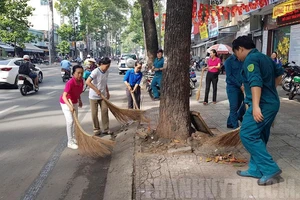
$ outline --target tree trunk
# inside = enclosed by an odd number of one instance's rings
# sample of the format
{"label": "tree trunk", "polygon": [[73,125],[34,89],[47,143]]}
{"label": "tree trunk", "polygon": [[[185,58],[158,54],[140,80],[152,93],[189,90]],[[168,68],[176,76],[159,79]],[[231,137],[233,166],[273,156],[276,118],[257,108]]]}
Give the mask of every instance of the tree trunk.
{"label": "tree trunk", "polygon": [[50,10],[49,12],[50,22],[49,43],[49,64],[54,63],[55,59],[55,52],[54,35],[54,21],[53,4],[53,0],[49,0],[49,6]]}
{"label": "tree trunk", "polygon": [[189,97],[189,93],[190,89],[189,84],[189,70],[190,54],[191,36],[192,14],[192,8],[193,0],[170,0],[172,1],[167,1],[165,43],[165,66],[166,68],[163,73],[162,86],[162,94],[160,103],[159,122],[157,129],[158,136],[171,139],[175,138],[182,141],[188,137],[190,128]]}
{"label": "tree trunk", "polygon": [[158,48],[158,43],[156,26],[154,16],[153,1],[151,0],[140,0],[141,9],[143,18],[144,28],[144,33],[145,35],[148,61],[148,65],[151,66],[153,65],[153,62],[156,56],[156,55]]}

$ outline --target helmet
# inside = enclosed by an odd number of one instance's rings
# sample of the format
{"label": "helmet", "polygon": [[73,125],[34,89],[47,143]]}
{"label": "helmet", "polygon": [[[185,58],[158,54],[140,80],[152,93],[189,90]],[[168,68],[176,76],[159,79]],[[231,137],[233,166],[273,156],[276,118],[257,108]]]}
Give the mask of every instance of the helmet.
{"label": "helmet", "polygon": [[87,57],[88,58],[92,57],[88,54]]}
{"label": "helmet", "polygon": [[88,61],[91,62],[96,63],[96,60],[93,58],[89,58]]}
{"label": "helmet", "polygon": [[23,58],[25,60],[30,60],[30,59],[29,55],[24,55]]}

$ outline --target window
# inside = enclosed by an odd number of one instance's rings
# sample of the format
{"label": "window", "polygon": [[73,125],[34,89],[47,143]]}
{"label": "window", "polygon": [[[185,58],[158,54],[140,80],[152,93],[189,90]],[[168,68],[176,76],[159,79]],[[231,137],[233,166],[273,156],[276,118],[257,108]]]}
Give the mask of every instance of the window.
{"label": "window", "polygon": [[0,60],[0,65],[8,65],[10,61],[11,60]]}
{"label": "window", "polygon": [[15,65],[20,66],[22,64],[22,60],[18,60],[14,62]]}

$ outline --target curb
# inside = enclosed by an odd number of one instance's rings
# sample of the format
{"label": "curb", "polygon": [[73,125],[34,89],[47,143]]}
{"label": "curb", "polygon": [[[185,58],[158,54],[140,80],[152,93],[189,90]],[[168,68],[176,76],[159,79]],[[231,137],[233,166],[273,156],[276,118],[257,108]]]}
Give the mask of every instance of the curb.
{"label": "curb", "polygon": [[116,139],[116,145],[112,154],[110,166],[108,171],[106,184],[104,194],[104,200],[133,200],[133,187],[134,165],[134,149],[135,137],[136,131],[138,127],[138,123],[135,123],[127,128],[129,129],[119,133]]}

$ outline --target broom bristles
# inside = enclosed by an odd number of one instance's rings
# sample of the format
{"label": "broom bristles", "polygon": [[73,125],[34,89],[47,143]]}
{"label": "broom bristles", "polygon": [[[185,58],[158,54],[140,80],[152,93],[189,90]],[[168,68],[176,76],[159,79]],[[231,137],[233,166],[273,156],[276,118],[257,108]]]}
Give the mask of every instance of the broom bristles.
{"label": "broom bristles", "polygon": [[149,119],[146,118],[144,114],[145,114],[145,111],[136,109],[123,109],[116,106],[109,101],[109,100],[102,96],[103,101],[104,100],[108,107],[111,112],[120,123],[125,124],[130,122],[133,121],[149,122]]}
{"label": "broom bristles", "polygon": [[75,113],[73,113],[75,124],[76,137],[78,144],[79,150],[84,154],[88,156],[96,158],[99,157],[104,157],[111,154],[112,151],[115,144],[115,142],[110,140],[103,139],[99,137],[90,135],[83,130],[81,126]]}
{"label": "broom bristles", "polygon": [[238,128],[233,130],[227,133],[220,135],[219,135],[215,138],[212,141],[213,144],[222,147],[235,147],[240,145],[241,144],[240,135],[239,137],[240,127]]}
{"label": "broom bristles", "polygon": [[200,99],[200,94],[202,86],[202,82],[204,74],[204,69],[202,69],[201,74],[200,82],[198,90],[196,94],[196,100],[199,101]]}

